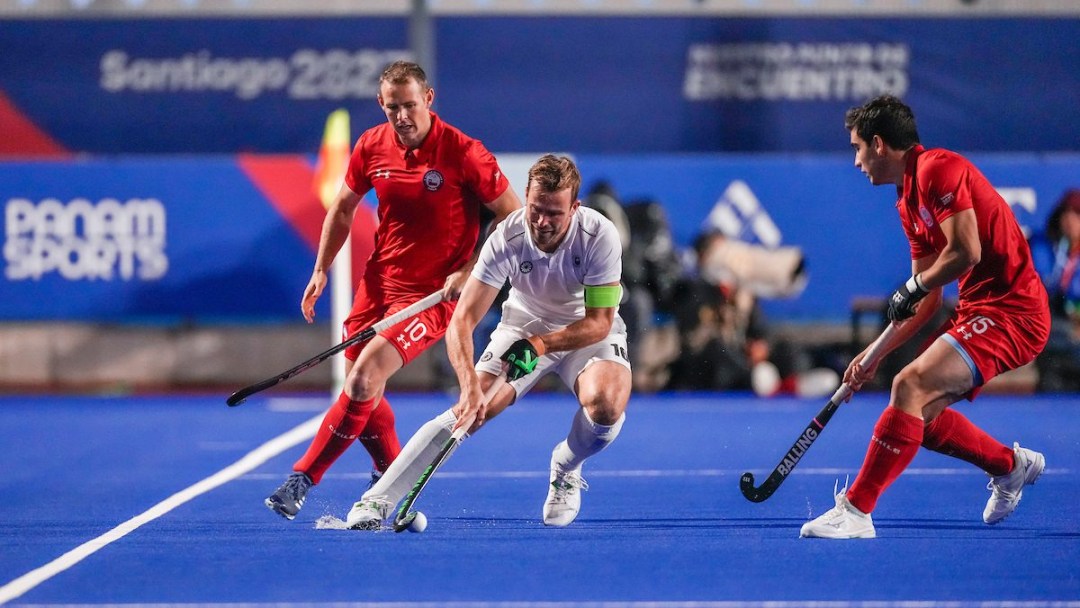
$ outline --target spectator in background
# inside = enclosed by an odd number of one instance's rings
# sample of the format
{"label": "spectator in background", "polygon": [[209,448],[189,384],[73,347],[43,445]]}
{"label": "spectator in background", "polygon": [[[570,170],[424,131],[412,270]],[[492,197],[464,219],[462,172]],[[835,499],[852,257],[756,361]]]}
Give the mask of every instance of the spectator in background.
{"label": "spectator in background", "polygon": [[769,353],[764,321],[756,301],[750,293],[727,286],[712,284],[696,275],[682,280],[676,290],[675,318],[680,341],[679,355],[671,365],[668,388],[679,390],[751,390],[751,371],[754,365],[767,360]]}
{"label": "spectator in background", "polygon": [[1053,248],[1054,263],[1046,282],[1052,316],[1051,334],[1047,346],[1035,363],[1039,372],[1039,391],[1080,391],[1080,189],[1071,189],[1064,195],[1048,218],[1046,234]]}
{"label": "spectator in background", "polygon": [[[768,396],[780,393],[818,396],[836,389],[839,379],[837,372],[826,368],[811,369],[813,365],[810,355],[788,342],[770,337],[766,320],[759,303],[759,295],[795,295],[806,282],[804,261],[795,248],[773,250],[729,238],[717,232],[708,232],[695,241],[696,272],[688,274],[676,287],[673,307],[680,339],[680,354],[672,364],[669,388],[685,390],[753,390],[757,395]],[[770,264],[776,270],[771,278],[744,266]]]}
{"label": "spectator in background", "polygon": [[654,391],[667,385],[669,364],[677,356],[678,342],[674,326],[671,322],[673,291],[683,272],[668,220],[662,204],[654,200],[636,200],[624,205],[610,184],[600,181],[590,189],[582,204],[599,212],[614,224],[620,236],[623,249],[623,299],[620,305],[620,315],[626,322],[630,360],[634,362],[633,383],[635,390]]}

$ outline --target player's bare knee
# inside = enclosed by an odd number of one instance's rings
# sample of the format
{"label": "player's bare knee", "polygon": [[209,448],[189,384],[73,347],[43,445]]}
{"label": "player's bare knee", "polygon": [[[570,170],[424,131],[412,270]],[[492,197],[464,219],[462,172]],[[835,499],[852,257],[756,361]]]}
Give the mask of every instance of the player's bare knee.
{"label": "player's bare knee", "polygon": [[367,373],[361,368],[354,371],[355,373],[350,374],[345,383],[344,390],[347,396],[354,401],[365,401],[370,400],[379,394],[382,388],[382,381],[371,374]]}
{"label": "player's bare knee", "polygon": [[615,423],[622,415],[625,409],[625,401],[619,398],[618,390],[604,387],[596,387],[598,388],[581,391],[578,396],[580,404],[593,422],[603,425],[610,425]]}
{"label": "player's bare knee", "polygon": [[930,393],[924,382],[925,377],[911,366],[906,366],[894,379],[892,385],[892,406],[911,415],[921,417],[923,405],[932,400]]}

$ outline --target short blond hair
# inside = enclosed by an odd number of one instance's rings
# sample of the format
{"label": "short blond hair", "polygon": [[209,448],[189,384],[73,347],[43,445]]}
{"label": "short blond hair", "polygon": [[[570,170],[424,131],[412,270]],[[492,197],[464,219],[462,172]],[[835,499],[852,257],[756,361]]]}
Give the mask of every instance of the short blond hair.
{"label": "short blond hair", "polygon": [[411,80],[418,83],[422,91],[426,91],[429,87],[426,74],[422,68],[416,62],[404,61],[399,60],[387,66],[383,72],[379,80],[380,84],[384,83],[395,84],[406,84]]}
{"label": "short blond hair", "polygon": [[571,201],[577,201],[581,183],[581,176],[574,162],[569,157],[546,154],[536,161],[528,173],[528,182],[526,186],[526,195],[534,185],[542,191],[548,193],[554,193],[567,188],[571,189]]}

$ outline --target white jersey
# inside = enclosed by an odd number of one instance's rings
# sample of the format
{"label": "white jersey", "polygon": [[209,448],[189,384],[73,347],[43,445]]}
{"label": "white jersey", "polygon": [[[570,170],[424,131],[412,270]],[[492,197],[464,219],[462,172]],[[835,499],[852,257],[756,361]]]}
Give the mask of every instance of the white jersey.
{"label": "white jersey", "polygon": [[[550,333],[585,317],[584,287],[611,284],[621,280],[621,241],[615,226],[597,211],[580,205],[572,217],[566,236],[554,253],[547,253],[537,248],[530,236],[524,207],[510,214],[486,241],[471,276],[490,286],[500,289],[508,278],[512,287],[503,306],[502,324],[524,329],[529,334]],[[625,326],[616,309],[612,332],[625,332]]]}

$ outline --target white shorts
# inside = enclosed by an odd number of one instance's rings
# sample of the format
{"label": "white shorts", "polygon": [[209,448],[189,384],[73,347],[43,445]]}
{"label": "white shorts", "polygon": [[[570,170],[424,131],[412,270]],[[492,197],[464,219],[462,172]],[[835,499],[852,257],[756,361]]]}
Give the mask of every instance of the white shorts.
{"label": "white shorts", "polygon": [[[518,398],[523,397],[538,381],[551,372],[557,373],[567,387],[573,392],[577,377],[592,363],[600,361],[613,361],[631,370],[627,352],[626,334],[622,331],[612,331],[607,337],[596,343],[574,351],[560,351],[543,355],[538,362],[534,371],[517,380],[508,383],[513,387]],[[530,337],[520,329],[500,323],[492,333],[487,346],[475,367],[479,371],[496,375],[500,373],[503,364],[501,357],[512,344],[520,339]]]}

